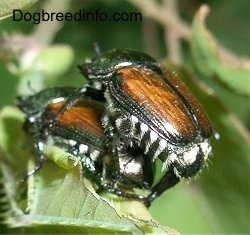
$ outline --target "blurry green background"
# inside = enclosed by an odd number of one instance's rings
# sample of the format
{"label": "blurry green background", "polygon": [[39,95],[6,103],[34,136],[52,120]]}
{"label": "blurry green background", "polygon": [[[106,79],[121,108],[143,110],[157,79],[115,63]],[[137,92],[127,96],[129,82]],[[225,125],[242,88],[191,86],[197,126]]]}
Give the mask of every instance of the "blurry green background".
{"label": "blurry green background", "polygon": [[[250,111],[249,97],[237,93],[229,89],[215,77],[206,77],[200,73],[200,78],[208,85],[214,89],[215,93],[213,97],[206,94],[188,79],[187,83],[203,104],[221,137],[218,141],[213,139],[214,154],[208,165],[196,180],[188,184],[182,183],[164,194],[160,199],[156,200],[150,208],[153,217],[162,224],[173,228],[183,233],[250,233],[249,218],[249,198],[249,142],[246,137],[250,126]],[[106,50],[114,48],[132,48],[149,53],[159,60],[168,57],[168,50],[164,36],[164,31],[161,25],[153,20],[146,17],[141,10],[137,8],[128,1],[111,0],[107,1],[86,1],[71,1],[68,11],[74,12],[80,9],[85,9],[85,11],[94,12],[98,9],[106,13],[121,12],[141,12],[143,16],[143,22],[74,22],[65,22],[63,26],[55,36],[53,44],[61,43],[70,45],[76,53],[72,66],[60,79],[59,85],[67,85],[80,86],[83,81],[76,68],[87,57],[91,58],[93,54],[93,42],[98,42],[102,50]],[[179,13],[184,21],[190,25],[195,14],[202,3],[206,3],[211,7],[211,11],[206,22],[209,29],[222,45],[240,56],[250,56],[250,0],[225,0],[195,1],[189,0],[187,1],[179,1]],[[2,60],[0,64],[0,107],[14,104],[16,92],[17,77],[8,72]],[[29,35],[36,26],[30,22],[13,22],[11,17],[0,24],[0,34],[18,32]],[[191,65],[190,49],[188,43],[183,41],[182,48],[184,59],[183,64],[185,69],[196,71]],[[30,12],[34,12],[42,7],[44,1],[40,1],[27,10]],[[153,33],[149,34],[149,26]],[[147,41],[151,38],[151,46]],[[243,85],[250,86],[249,82]],[[184,73],[184,77],[189,77]]]}

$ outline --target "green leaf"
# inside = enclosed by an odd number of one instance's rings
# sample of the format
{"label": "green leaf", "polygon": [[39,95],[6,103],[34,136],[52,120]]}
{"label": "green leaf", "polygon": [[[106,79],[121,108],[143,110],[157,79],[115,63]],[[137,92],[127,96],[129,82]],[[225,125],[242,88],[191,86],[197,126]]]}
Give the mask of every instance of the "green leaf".
{"label": "green leaf", "polygon": [[23,113],[16,108],[9,106],[7,106],[0,110],[0,146],[1,152],[6,153],[4,154],[8,153],[8,156],[19,156],[18,160],[20,160],[21,161],[17,164],[21,164],[22,161],[26,154],[26,153],[23,149],[23,144],[24,134],[22,131],[22,125],[24,118],[24,117]]}
{"label": "green leaf", "polygon": [[202,104],[212,122],[215,132],[219,132],[220,138],[218,139],[212,138],[212,144],[213,154],[210,158],[208,164],[199,175],[199,176],[190,183],[186,185],[183,183],[164,193],[161,198],[154,202],[150,210],[155,218],[162,224],[166,224],[175,228],[182,233],[236,233],[247,234],[250,230],[248,219],[250,216],[250,208],[249,201],[250,189],[249,172],[250,160],[249,156],[250,148],[250,142],[249,133],[242,124],[232,113],[228,112],[218,99],[210,93],[210,88],[205,86],[202,82],[195,80],[193,76],[185,70],[174,68]]}
{"label": "green leaf", "polygon": [[[16,218],[17,222],[12,225],[17,226],[33,226],[42,225],[46,226],[51,225],[64,225],[73,226],[72,232],[77,231],[81,233],[92,232],[100,232],[109,231],[110,234],[114,234],[118,231],[126,233],[140,233],[140,231],[134,224],[134,223],[124,217],[119,217],[113,208],[109,206],[109,204],[103,200],[95,197],[92,193],[88,191],[84,185],[79,169],[76,167],[71,170],[66,171],[57,167],[53,164],[47,164],[36,178],[33,185],[30,181],[28,185],[33,187],[33,189],[29,189],[29,199],[31,202],[29,206],[29,214],[20,216]],[[43,232],[42,227],[40,232]]]}
{"label": "green leaf", "polygon": [[[35,169],[34,161],[36,154],[32,149],[32,143],[25,136],[22,130],[23,116],[16,108],[6,107],[0,113],[1,143],[0,150],[1,156],[0,160],[1,164],[2,181],[5,188],[4,193],[4,201],[8,198],[10,208],[9,213],[6,219],[6,223],[10,228],[5,231],[10,232],[25,234],[32,233],[57,233],[63,229],[64,233],[87,233],[94,234],[98,233],[119,234],[152,234],[165,233],[178,234],[174,230],[160,226],[157,222],[152,221],[152,219],[144,205],[140,202],[126,200],[110,194],[105,194],[101,197],[95,193],[91,183],[83,177],[83,173],[79,165],[60,149],[51,147],[46,149],[46,152],[53,161],[47,160],[43,168],[34,175],[30,176],[26,182],[22,182],[22,177],[29,169]],[[29,166],[27,170],[27,163]]]}
{"label": "green leaf", "polygon": [[51,86],[51,84],[55,84],[58,78],[65,73],[69,69],[72,64],[74,56],[74,51],[70,46],[64,45],[55,45],[53,46],[49,46],[44,48],[40,51],[36,52],[37,54],[34,60],[31,60],[27,55],[27,59],[24,55],[21,59],[21,64],[28,64],[28,67],[23,70],[23,72],[21,67],[17,75],[19,76],[18,93],[23,94],[31,94],[30,84],[33,90],[40,90],[46,87]]}
{"label": "green leaf", "polygon": [[228,87],[238,93],[245,95],[250,95],[250,61],[245,58],[238,57],[222,47],[216,40],[213,36],[207,29],[204,22],[209,10],[207,6],[203,5],[200,9],[196,15],[194,19],[192,30],[192,39],[191,41],[192,55],[194,59],[194,62],[198,69],[204,74],[209,77],[215,75]]}
{"label": "green leaf", "polygon": [[0,2],[0,21],[4,19],[13,15],[13,9],[21,9],[23,10],[31,6],[39,0],[20,0],[17,2],[18,1],[2,0]]}
{"label": "green leaf", "polygon": [[48,83],[52,78],[57,78],[64,74],[69,68],[72,64],[74,57],[74,52],[72,48],[70,46],[66,45],[54,45],[45,48],[40,52],[34,64],[34,68],[32,68],[36,71],[42,71]]}

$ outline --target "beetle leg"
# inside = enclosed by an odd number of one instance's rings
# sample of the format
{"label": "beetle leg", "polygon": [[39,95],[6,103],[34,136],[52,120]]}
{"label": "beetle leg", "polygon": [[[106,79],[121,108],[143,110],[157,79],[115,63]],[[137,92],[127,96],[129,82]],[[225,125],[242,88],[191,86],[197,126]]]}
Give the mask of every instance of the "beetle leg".
{"label": "beetle leg", "polygon": [[59,119],[60,119],[60,117],[64,112],[72,107],[78,101],[80,97],[84,95],[92,98],[99,101],[105,101],[104,95],[102,90],[97,90],[88,86],[89,85],[84,85],[84,86],[80,88],[75,90],[66,100],[56,115],[53,121],[54,122]]}
{"label": "beetle leg", "polygon": [[53,120],[54,122],[59,119],[60,119],[61,116],[64,112],[72,107],[86,91],[87,87],[88,86],[84,86],[80,88],[75,90],[66,100],[58,112],[55,116],[54,120]]}
{"label": "beetle leg", "polygon": [[147,200],[147,196],[140,195],[140,194],[125,192],[120,190],[116,188],[107,188],[107,189],[109,192],[114,194],[120,197],[127,198],[125,199],[130,199],[139,200],[145,202],[143,201]]}
{"label": "beetle leg", "polygon": [[104,91],[102,90],[98,90],[94,88],[88,86],[85,93],[84,94],[85,96],[90,97],[97,101],[105,102],[106,100],[104,95]]}
{"label": "beetle leg", "polygon": [[35,151],[37,154],[38,163],[35,168],[27,172],[23,178],[23,181],[25,181],[31,176],[39,171],[42,167],[45,161],[45,156],[43,152],[43,142],[39,140],[37,140],[34,145]]}
{"label": "beetle leg", "polygon": [[151,192],[147,197],[145,201],[144,201],[146,206],[149,207],[153,200],[160,196],[163,192],[177,184],[180,180],[180,178],[175,175],[173,168],[170,168],[160,180],[154,187],[153,186]]}
{"label": "beetle leg", "polygon": [[122,175],[119,174],[116,178],[116,179],[111,180],[108,182],[103,178],[102,177],[99,181],[100,184],[98,186],[100,187],[95,191],[99,194],[105,191],[109,191],[108,192],[124,198],[129,199],[139,200],[144,202],[147,200],[147,196],[143,196],[143,195],[131,192],[123,191],[125,190],[119,188],[123,186],[118,184],[121,183],[122,185]]}

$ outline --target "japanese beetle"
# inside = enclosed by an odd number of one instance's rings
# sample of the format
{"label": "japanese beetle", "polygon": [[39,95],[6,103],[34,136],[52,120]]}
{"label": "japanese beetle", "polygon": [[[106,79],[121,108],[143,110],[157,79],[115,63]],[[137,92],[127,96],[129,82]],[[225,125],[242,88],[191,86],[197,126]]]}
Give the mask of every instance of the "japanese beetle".
{"label": "japanese beetle", "polygon": [[98,191],[105,190],[124,197],[135,198],[142,197],[132,192],[127,192],[127,189],[139,188],[149,190],[153,182],[154,174],[151,163],[147,163],[147,159],[141,156],[136,159],[128,154],[119,157],[119,161],[113,162],[112,153],[109,153],[106,147],[106,140],[103,128],[101,122],[101,118],[104,108],[103,103],[98,102],[89,97],[83,96],[68,109],[59,116],[57,116],[65,101],[70,95],[75,92],[75,88],[65,87],[53,87],[55,88],[46,89],[28,97],[18,97],[18,106],[27,116],[24,126],[25,131],[29,133],[33,137],[34,147],[38,156],[39,164],[36,169],[28,173],[29,176],[40,169],[44,163],[45,157],[44,149],[48,146],[56,146],[79,159],[84,175],[94,182],[99,187]]}
{"label": "japanese beetle", "polygon": [[81,72],[89,81],[90,87],[99,90],[100,94],[103,93],[106,99],[106,108],[102,118],[102,122],[109,140],[110,145],[118,157],[124,155],[130,148],[139,148],[154,163],[159,158],[163,163],[163,169],[165,173],[161,180],[153,187],[152,192],[146,200],[148,204],[167,189],[175,185],[182,178],[190,178],[200,171],[211,152],[211,146],[209,140],[213,132],[211,124],[204,110],[182,81],[174,74],[159,64],[151,57],[143,53],[128,49],[122,50],[111,50],[99,55],[93,59],[79,66]]}
{"label": "japanese beetle", "polygon": [[65,100],[76,89],[69,87],[58,88],[56,87],[43,90],[31,96],[25,97],[18,97],[18,106],[27,116],[24,125],[24,130],[30,134],[31,134],[34,140],[34,146],[38,156],[39,166],[28,174],[32,174],[40,168],[45,160],[44,151],[45,145],[58,146],[70,154],[82,157],[82,164],[86,160],[85,170],[89,170],[95,174],[98,163],[99,156],[105,154],[104,142],[105,138],[99,119],[103,110],[103,106],[92,99],[83,97],[77,101],[77,103],[68,110],[54,123],[53,120],[62,106]]}

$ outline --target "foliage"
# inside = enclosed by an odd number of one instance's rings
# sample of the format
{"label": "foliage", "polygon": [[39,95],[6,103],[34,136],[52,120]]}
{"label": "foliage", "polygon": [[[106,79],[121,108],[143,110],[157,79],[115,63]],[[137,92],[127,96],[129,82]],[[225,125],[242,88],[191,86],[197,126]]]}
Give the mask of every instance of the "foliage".
{"label": "foliage", "polygon": [[[62,4],[55,0],[51,0],[44,4],[40,1],[27,10],[33,13],[40,9],[75,12],[80,9],[94,13],[98,8],[103,12],[142,12],[143,22],[75,22],[43,22],[35,26],[30,22],[13,22],[10,16],[13,6],[6,1],[0,3],[0,19],[5,18],[0,26],[1,36],[0,40],[1,78],[0,144],[1,176],[0,187],[2,216],[12,228],[8,228],[5,224],[1,225],[1,231],[8,233],[57,233],[63,229],[64,233],[99,233],[118,234],[161,233],[177,233],[176,231],[159,225],[156,221],[145,221],[154,218],[162,225],[171,227],[183,233],[250,233],[249,220],[249,158],[250,146],[249,127],[250,107],[249,103],[250,87],[249,37],[249,1],[210,1],[211,12],[208,18],[209,7],[198,1],[180,1],[177,7],[177,1],[168,0],[156,1],[151,0],[109,1],[66,1]],[[139,203],[120,199],[109,195],[101,198],[91,190],[91,185],[81,179],[78,166],[74,167],[74,162],[65,162],[67,170],[50,161],[39,174],[29,178],[27,183],[21,183],[22,174],[34,166],[34,156],[29,140],[22,131],[23,114],[14,106],[14,99],[17,94],[29,94],[48,86],[61,85],[69,85],[80,86],[83,82],[76,69],[76,64],[80,64],[86,57],[94,55],[91,49],[92,43],[97,41],[103,49],[131,47],[149,53],[173,69],[181,77],[202,103],[213,123],[217,138],[212,138],[213,154],[208,165],[198,177],[188,184],[184,182],[167,192],[150,206],[149,211]],[[26,8],[35,1],[19,1],[27,4],[19,7]],[[244,56],[236,55],[232,50]]]}

